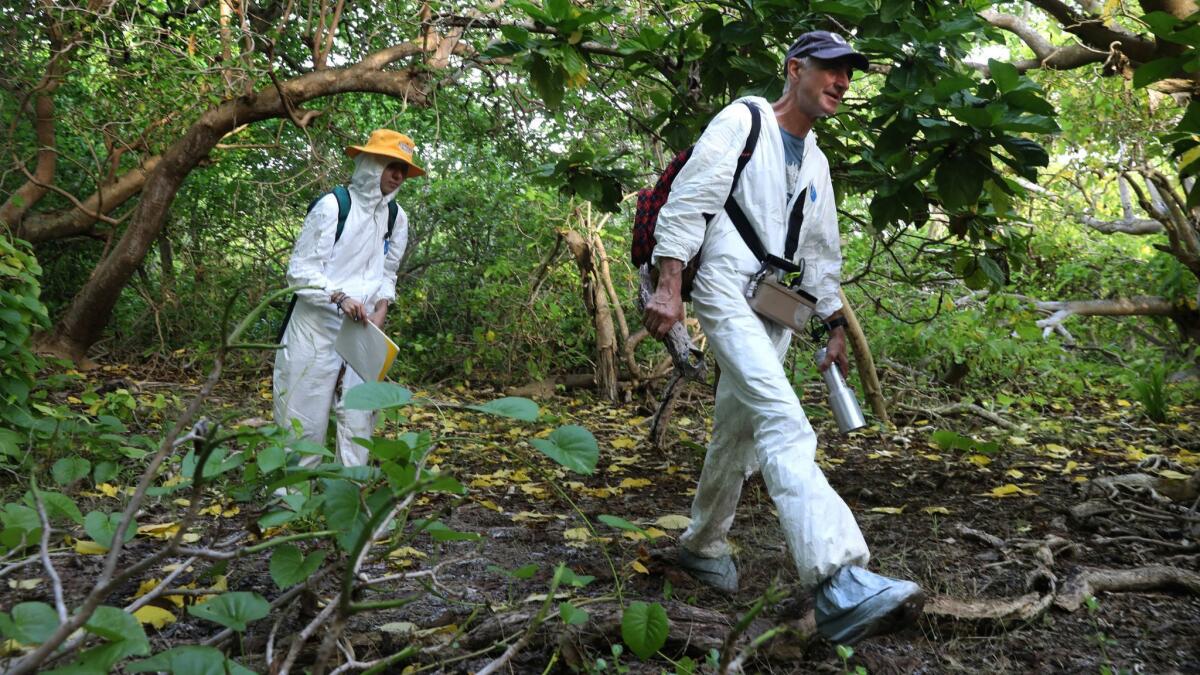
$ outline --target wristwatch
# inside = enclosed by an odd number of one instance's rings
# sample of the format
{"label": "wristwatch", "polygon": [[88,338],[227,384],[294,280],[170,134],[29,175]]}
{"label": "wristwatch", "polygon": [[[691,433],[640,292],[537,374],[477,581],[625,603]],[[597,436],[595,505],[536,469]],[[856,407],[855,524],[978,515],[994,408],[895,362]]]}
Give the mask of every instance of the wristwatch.
{"label": "wristwatch", "polygon": [[836,327],[848,327],[848,320],[843,316],[838,316],[829,320],[824,323],[825,329],[831,333]]}

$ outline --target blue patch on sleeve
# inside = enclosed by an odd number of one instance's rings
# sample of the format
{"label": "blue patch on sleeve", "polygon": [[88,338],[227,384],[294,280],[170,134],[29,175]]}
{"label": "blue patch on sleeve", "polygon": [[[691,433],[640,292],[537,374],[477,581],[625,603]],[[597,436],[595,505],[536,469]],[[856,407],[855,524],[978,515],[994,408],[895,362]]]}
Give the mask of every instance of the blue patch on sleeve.
{"label": "blue patch on sleeve", "polygon": [[809,194],[811,202],[815,203],[817,199],[817,191],[810,186]]}

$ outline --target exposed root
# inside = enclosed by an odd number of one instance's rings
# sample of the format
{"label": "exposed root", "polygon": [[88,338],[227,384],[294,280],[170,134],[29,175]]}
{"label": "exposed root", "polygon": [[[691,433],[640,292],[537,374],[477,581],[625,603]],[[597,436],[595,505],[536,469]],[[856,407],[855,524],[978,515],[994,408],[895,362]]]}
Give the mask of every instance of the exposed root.
{"label": "exposed root", "polygon": [[1131,569],[1082,569],[1068,578],[1055,598],[1054,605],[1067,611],[1076,611],[1087,598],[1103,591],[1114,592],[1137,592],[1180,589],[1200,596],[1200,574],[1175,567],[1156,565]]}

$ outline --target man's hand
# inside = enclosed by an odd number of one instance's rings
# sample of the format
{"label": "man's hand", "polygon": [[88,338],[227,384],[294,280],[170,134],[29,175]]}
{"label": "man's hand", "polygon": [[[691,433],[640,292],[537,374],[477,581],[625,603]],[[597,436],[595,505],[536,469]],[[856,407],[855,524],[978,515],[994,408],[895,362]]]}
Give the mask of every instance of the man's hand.
{"label": "man's hand", "polygon": [[659,259],[659,275],[656,290],[645,308],[643,323],[649,334],[658,339],[662,338],[669,332],[673,325],[685,318],[680,290],[681,286],[681,276],[684,265],[682,261],[670,258]]}
{"label": "man's hand", "polygon": [[340,309],[355,322],[361,321],[368,316],[364,304],[348,296],[342,299],[339,304]]}
{"label": "man's hand", "polygon": [[378,328],[382,329],[386,316],[387,310],[389,306],[388,302],[382,300],[376,303],[375,310],[366,318]]}
{"label": "man's hand", "polygon": [[845,329],[839,325],[831,333],[827,345],[827,354],[825,360],[817,366],[822,373],[831,365],[836,362],[843,376],[846,377],[849,375],[849,364],[846,343]]}

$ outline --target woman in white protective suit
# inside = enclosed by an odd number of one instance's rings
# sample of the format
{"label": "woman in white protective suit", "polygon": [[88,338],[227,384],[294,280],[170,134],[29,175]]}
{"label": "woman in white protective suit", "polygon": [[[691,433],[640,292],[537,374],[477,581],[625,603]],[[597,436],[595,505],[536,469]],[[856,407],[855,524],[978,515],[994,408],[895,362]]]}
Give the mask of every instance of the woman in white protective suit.
{"label": "woman in white protective suit", "polygon": [[[298,420],[303,438],[324,447],[330,411],[337,397],[337,458],[346,466],[364,465],[368,450],[352,441],[353,437],[370,438],[376,421],[373,412],[345,409],[341,402],[344,393],[363,381],[336,352],[333,345],[344,315],[382,327],[389,304],[394,301],[397,271],[407,245],[408,225],[404,210],[390,205],[404,180],[425,174],[413,161],[414,142],[407,136],[388,129],[374,130],[365,146],[350,146],[345,151],[356,163],[348,190],[348,205],[332,191],[318,199],[310,209],[290,259],[287,275],[289,285],[314,286],[300,291],[276,356],[273,378],[275,423],[287,429]],[[319,464],[320,456],[310,455],[301,462],[306,465]],[[340,211],[344,209],[344,225],[339,228]]]}
{"label": "woman in white protective suit", "polygon": [[854,516],[815,463],[816,437],[781,363],[790,342],[791,331],[754,313],[744,293],[763,264],[744,241],[724,207],[738,161],[753,126],[750,106],[756,107],[761,123],[760,135],[733,195],[767,253],[782,256],[793,213],[802,216],[793,263],[804,262],[803,289],[817,298],[817,312],[830,328],[829,356],[821,366],[847,368],[844,327],[839,296],[841,261],[839,233],[828,163],[810,130],[817,119],[835,113],[855,68],[865,70],[868,62],[839,36],[820,30],[802,35],[789,50],[785,63],[787,87],[778,102],[750,96],[725,108],[711,121],[672,185],[670,196],[658,215],[653,260],[659,270],[659,283],[645,313],[648,332],[660,338],[683,316],[679,275],[686,260],[701,255],[691,297],[696,315],[720,367],[712,435],[692,508],[692,524],[680,539],[679,564],[699,580],[727,593],[738,590],[737,574],[727,539],[744,479],[759,469],[778,511],[781,528],[804,589],[813,589],[818,627],[833,642],[849,643],[894,629],[915,619],[923,602],[919,587],[911,582],[891,579],[866,571],[869,551]]}

